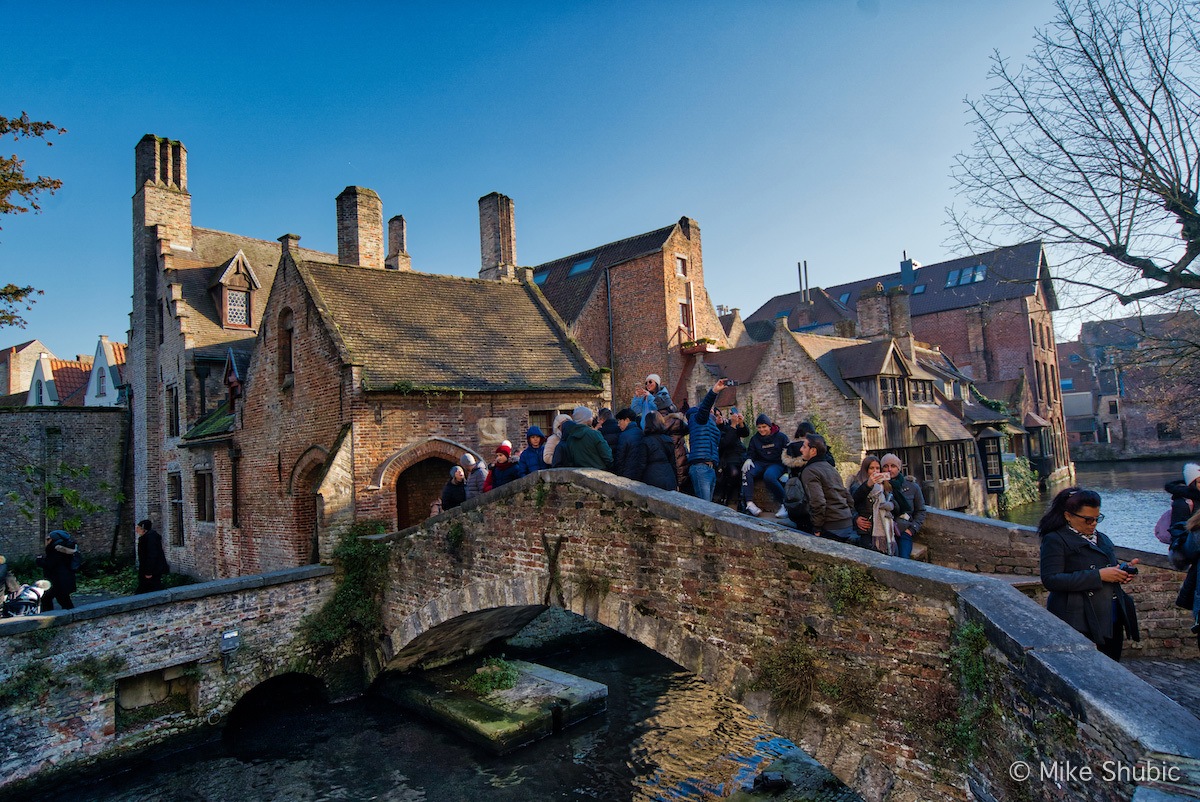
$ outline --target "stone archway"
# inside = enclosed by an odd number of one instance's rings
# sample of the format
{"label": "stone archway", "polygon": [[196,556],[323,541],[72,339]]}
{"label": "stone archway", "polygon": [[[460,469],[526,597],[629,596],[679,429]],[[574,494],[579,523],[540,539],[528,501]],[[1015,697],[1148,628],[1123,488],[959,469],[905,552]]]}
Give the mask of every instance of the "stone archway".
{"label": "stone archway", "polygon": [[456,464],[439,456],[430,456],[410,466],[397,476],[395,486],[396,508],[396,526],[399,531],[420,523],[429,517],[432,502],[439,498],[442,489],[449,477],[449,470]]}
{"label": "stone archway", "polygon": [[323,462],[310,466],[296,477],[292,489],[292,497],[295,520],[296,556],[299,564],[315,564],[320,562],[320,536],[322,525],[323,502],[318,491],[323,467]]}

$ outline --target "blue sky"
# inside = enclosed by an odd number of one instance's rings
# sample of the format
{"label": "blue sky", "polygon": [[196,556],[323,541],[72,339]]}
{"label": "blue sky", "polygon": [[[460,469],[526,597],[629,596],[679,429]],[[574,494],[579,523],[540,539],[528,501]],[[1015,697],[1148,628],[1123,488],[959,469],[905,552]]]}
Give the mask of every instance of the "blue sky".
{"label": "blue sky", "polygon": [[27,43],[29,54],[7,60],[0,88],[0,114],[51,120],[69,130],[50,147],[5,141],[0,147],[27,158],[28,171],[62,178],[65,187],[44,202],[42,214],[0,218],[0,283],[32,284],[44,290],[23,329],[0,329],[0,346],[40,338],[60,357],[93,353],[98,334],[125,339],[131,292],[131,205],[134,145],[146,132],[182,140],[187,148],[194,224],[266,239],[297,232],[306,247],[336,252],[334,198],[347,185],[371,186],[383,199],[385,217],[405,214],[415,270],[475,276],[479,266],[477,198],[498,190],[516,201],[518,262],[532,265],[693,217],[702,227],[706,284],[714,302],[751,312],[773,295],[797,289],[796,261],[808,259],[811,284],[825,286],[896,270],[903,251],[927,265],[948,258],[945,208],[954,201],[949,175],[954,155],[971,144],[962,99],[983,93],[992,49],[1019,61],[1030,50],[1034,29],[1054,16],[1052,0],[792,0],[788,2],[651,2],[381,3],[20,3],[5,6],[6,41]]}

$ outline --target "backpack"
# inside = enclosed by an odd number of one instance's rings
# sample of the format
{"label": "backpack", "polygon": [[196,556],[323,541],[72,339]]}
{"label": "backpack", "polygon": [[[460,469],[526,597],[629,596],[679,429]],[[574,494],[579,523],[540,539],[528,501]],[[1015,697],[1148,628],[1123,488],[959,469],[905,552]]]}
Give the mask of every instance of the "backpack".
{"label": "backpack", "polygon": [[[1156,523],[1154,529],[1155,537],[1161,542],[1170,546],[1173,538],[1171,528],[1172,509],[1169,507],[1160,517]],[[1189,512],[1194,511],[1194,505],[1192,499],[1186,499],[1189,506]]]}
{"label": "backpack", "polygon": [[1171,527],[1171,541],[1168,553],[1173,567],[1179,570],[1187,570],[1200,554],[1200,534],[1189,530],[1185,522],[1180,522]]}

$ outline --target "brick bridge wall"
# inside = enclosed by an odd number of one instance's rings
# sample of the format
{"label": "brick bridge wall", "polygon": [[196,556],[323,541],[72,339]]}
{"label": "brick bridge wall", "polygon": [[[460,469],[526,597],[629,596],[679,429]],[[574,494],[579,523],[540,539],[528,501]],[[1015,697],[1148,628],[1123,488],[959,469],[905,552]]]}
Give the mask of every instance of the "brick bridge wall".
{"label": "brick bridge wall", "polygon": [[[760,714],[870,800],[1058,799],[1129,800],[1136,789],[1133,781],[1106,783],[1038,778],[1037,761],[1099,768],[1107,761],[1165,761],[1188,767],[1180,782],[1193,793],[1200,785],[1200,728],[1189,713],[1095,650],[1093,645],[1008,584],[996,579],[894,558],[806,536],[705,502],[592,471],[558,471],[533,475],[398,534],[378,536],[392,545],[391,580],[385,598],[383,660],[391,669],[441,662],[515,630],[547,604],[562,604],[658,651]],[[764,658],[791,643],[807,653],[814,682],[812,703],[800,712],[777,709],[755,682]],[[981,624],[986,635],[986,685],[976,695],[956,689],[960,676],[949,660],[955,632],[969,621]],[[956,720],[978,694],[988,714],[976,728],[984,741],[978,756],[964,764],[934,734],[933,722]],[[848,601],[834,569],[864,568],[866,600]],[[1018,759],[1034,762],[1034,779],[1023,784],[1009,780],[1009,767]]]}
{"label": "brick bridge wall", "polygon": [[[0,788],[47,770],[75,768],[124,753],[224,717],[245,693],[263,681],[290,672],[309,652],[296,635],[301,618],[319,608],[333,594],[333,569],[324,565],[181,587],[38,616],[0,620],[0,687],[29,687],[34,698],[19,698],[4,705],[0,720]],[[241,646],[224,670],[218,651],[222,633],[233,628],[240,632]],[[117,706],[140,705],[156,699],[161,703],[132,710],[125,720],[117,716]],[[49,687],[33,692],[37,677],[49,679]],[[116,656],[120,665],[105,664]]]}
{"label": "brick bridge wall", "polygon": [[[1033,527],[983,519],[948,511],[932,510],[918,539],[927,545],[929,561],[938,565],[967,571],[1008,575],[1015,582],[1028,578],[1022,589],[1044,607],[1047,595],[1039,580],[1039,539]],[[1186,572],[1174,569],[1166,555],[1119,547],[1115,551],[1121,560],[1140,559],[1138,577],[1125,588],[1137,604],[1141,642],[1126,642],[1123,656],[1130,658],[1161,658],[1195,660],[1199,658],[1195,637],[1190,634],[1191,618],[1189,612],[1175,606],[1174,602]]]}

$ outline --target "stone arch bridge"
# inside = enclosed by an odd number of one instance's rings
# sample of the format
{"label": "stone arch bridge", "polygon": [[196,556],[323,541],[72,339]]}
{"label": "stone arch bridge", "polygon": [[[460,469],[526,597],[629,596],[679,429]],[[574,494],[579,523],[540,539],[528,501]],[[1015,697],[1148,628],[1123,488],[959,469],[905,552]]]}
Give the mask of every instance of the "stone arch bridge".
{"label": "stone arch bridge", "polygon": [[[984,575],[898,559],[804,535],[703,501],[591,470],[556,470],[534,474],[398,534],[378,536],[391,545],[390,579],[384,602],[383,666],[393,669],[440,663],[515,632],[550,604],[568,608],[652,648],[741,701],[871,800],[1133,799],[1140,791],[1134,779],[1103,784],[1038,778],[1016,783],[1009,769],[1019,759],[1052,766],[1171,765],[1178,782],[1158,785],[1190,796],[1200,784],[1200,729],[1190,713],[1096,651],[1094,646],[1007,582]],[[812,679],[811,700],[805,710],[778,710],[761,680],[765,660],[790,654]],[[961,736],[973,730],[980,735],[977,751],[965,754]],[[991,536],[1010,537],[1012,528],[1001,524]],[[984,676],[966,676],[974,659]],[[947,720],[950,735],[933,724]]]}
{"label": "stone arch bridge", "polygon": [[[1109,659],[1012,585],[977,573],[896,559],[811,537],[689,497],[588,470],[555,470],[532,475],[401,532],[379,536],[390,552],[378,653],[365,656],[369,672],[432,664],[476,650],[512,632],[550,605],[570,608],[658,651],[760,714],[870,800],[1195,800],[1200,783],[1200,725],[1188,712]],[[54,686],[35,702],[9,703],[0,742],[0,784],[32,775],[46,766],[79,764],[133,748],[228,712],[240,697],[261,683],[291,675],[307,658],[299,623],[333,596],[335,580],[331,567],[310,566],[277,574],[221,580],[0,624],[0,683],[49,670]],[[932,550],[944,561],[973,571],[1034,573],[1037,552],[1018,528],[943,514],[945,530]],[[1147,615],[1142,651],[1162,655],[1178,647],[1181,618],[1138,598]],[[123,723],[115,711],[122,696],[155,698],[156,693],[180,700],[193,716],[170,710],[153,723]],[[782,710],[770,691],[770,662],[784,679],[810,678],[808,704]],[[1108,782],[1055,771],[1069,767],[1126,767],[1126,774]],[[1178,583],[1178,575],[1148,566],[1139,579],[1161,589]],[[226,664],[217,652],[226,631],[241,632],[242,646]],[[1016,760],[1048,768],[1019,783],[1009,773]],[[1146,767],[1172,769],[1148,781]]]}

